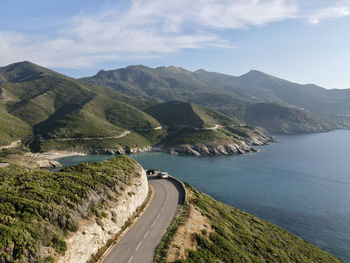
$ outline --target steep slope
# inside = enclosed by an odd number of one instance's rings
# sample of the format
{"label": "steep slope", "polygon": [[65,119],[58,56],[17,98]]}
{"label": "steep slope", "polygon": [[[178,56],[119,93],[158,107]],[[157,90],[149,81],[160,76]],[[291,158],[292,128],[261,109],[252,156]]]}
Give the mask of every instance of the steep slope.
{"label": "steep slope", "polygon": [[[120,154],[138,151],[149,150],[152,146],[160,144],[170,152],[190,154],[225,154],[244,153],[254,150],[251,145],[261,145],[270,140],[262,131],[248,127],[241,127],[236,120],[207,108],[195,104],[179,102],[171,102],[162,104],[133,98],[109,89],[84,83],[38,66],[29,62],[20,62],[0,69],[1,74],[5,81],[0,84],[4,108],[2,112],[12,117],[7,119],[20,120],[15,127],[21,127],[24,133],[17,136],[4,136],[4,143],[13,138],[22,138],[32,151],[39,152],[54,150],[71,150],[95,153],[105,153]],[[194,81],[190,72],[173,68],[172,71],[178,71],[184,83],[189,80]],[[170,69],[159,69],[166,72]]]}
{"label": "steep slope", "polygon": [[227,91],[242,97],[258,101],[277,102],[303,108],[315,114],[320,114],[328,116],[349,117],[350,109],[349,103],[350,99],[350,90],[330,90],[311,84],[303,85],[278,78],[256,70],[253,70],[241,76],[237,77],[217,73],[207,72],[202,70],[194,72],[198,78],[208,84],[212,84],[216,87],[222,88]]}
{"label": "steep slope", "polygon": [[162,149],[168,152],[195,155],[237,154],[253,151],[252,145],[263,145],[272,140],[264,134],[262,130],[242,125],[238,121],[223,114],[196,104],[186,102],[172,101],[152,106],[146,110],[151,115],[167,128],[167,136],[163,138],[158,146]]}
{"label": "steep slope", "polygon": [[273,103],[264,102],[262,103],[251,104],[247,106],[246,111],[245,119],[250,123],[257,126],[265,127],[265,129],[271,133],[276,134],[292,134],[307,133],[332,130],[333,126],[327,122],[323,121],[321,118],[303,110],[295,107],[290,107]]}
{"label": "steep slope", "polygon": [[156,252],[156,258],[155,262],[205,262],[209,263],[214,262],[250,262],[254,263],[263,262],[284,262],[289,263],[299,262],[318,263],[318,262],[329,263],[344,262],[343,261],[325,252],[313,245],[268,222],[223,203],[217,201],[205,194],[200,192],[189,185],[186,185],[187,195],[187,201],[181,212],[173,221]]}
{"label": "steep slope", "polygon": [[215,111],[196,104],[184,102],[176,101],[171,101],[169,102],[155,105],[151,107],[146,110],[147,112],[158,120],[163,124],[171,127],[182,126],[196,127],[197,128],[213,127],[216,125],[225,125],[225,126],[238,124],[239,122],[225,115]]}
{"label": "steep slope", "polygon": [[[91,86],[28,62],[20,62],[0,69],[0,73],[4,76],[5,81],[0,84],[2,97],[9,114],[20,120],[33,128],[34,136],[31,145],[33,150],[48,150],[52,148],[78,148],[85,150],[99,148],[105,148],[109,145],[115,147],[141,147],[150,146],[161,131],[156,134],[148,132],[161,124],[157,121],[136,107],[142,108],[144,103],[113,91],[103,88]],[[101,141],[101,138],[106,138],[106,141]]]}
{"label": "steep slope", "polygon": [[[130,158],[123,156],[99,163],[91,164],[81,164],[56,173],[40,170],[28,172],[17,167],[8,167],[0,169],[0,262],[55,262],[66,253],[66,257],[58,262],[84,262],[111,238],[118,233],[125,222],[145,200],[148,190],[146,175],[142,167]],[[84,239],[83,253],[79,249]],[[80,241],[74,243],[74,237]],[[127,192],[133,192],[131,196]]]}
{"label": "steep slope", "polygon": [[[292,94],[296,97],[304,95],[299,93],[294,94],[294,86],[285,81],[275,81],[277,78],[261,76],[262,74],[253,71],[241,77],[236,77],[218,73],[214,73],[201,70],[193,72],[181,68],[171,67],[160,67],[155,69],[143,66],[129,66],[128,68],[106,71],[101,71],[96,75],[92,77],[82,79],[82,81],[99,85],[122,92],[131,96],[138,98],[154,99],[164,101],[178,100],[191,102],[203,105],[240,120],[252,123],[261,122],[264,128],[269,128],[272,124],[260,121],[258,118],[251,122],[251,116],[247,117],[246,112],[247,107],[253,104],[261,102],[269,102],[276,103],[276,107],[280,107],[282,111],[289,111],[288,105],[293,105],[299,107],[303,107],[307,103],[290,103],[293,101],[284,99],[275,92],[269,88],[269,83],[274,81],[287,92]],[[305,126],[297,122],[293,126],[299,126],[298,130],[301,132],[320,131],[327,131],[322,127],[337,127],[324,118],[319,120],[325,124],[314,126],[314,122],[309,123]],[[269,116],[269,111],[265,111],[265,120],[274,118],[275,116]],[[346,115],[345,109],[342,114],[338,114],[339,120],[343,120]],[[299,111],[298,115],[309,114],[305,111]],[[305,116],[303,121],[307,122],[310,118]],[[280,131],[295,132],[288,130],[288,127]],[[324,112],[318,111],[314,113],[326,114]],[[314,110],[312,107],[304,108]],[[291,110],[289,114],[295,114]],[[304,129],[308,126],[313,128]],[[278,125],[283,126],[283,122]],[[298,120],[297,116],[293,119]],[[309,101],[312,99],[309,95]]]}
{"label": "steep slope", "polygon": [[20,119],[15,117],[15,116],[9,114],[6,109],[6,106],[0,102],[0,147],[5,145],[9,145],[12,142],[32,135],[32,127]]}
{"label": "steep slope", "polygon": [[350,113],[349,101],[350,99],[350,90],[328,90],[311,84],[307,85],[302,85],[288,81],[257,71],[251,71],[246,74],[237,78],[237,81],[240,85],[245,87],[245,93],[255,96],[261,99],[270,100],[278,100],[286,104],[304,108],[312,112],[333,115],[342,115]]}

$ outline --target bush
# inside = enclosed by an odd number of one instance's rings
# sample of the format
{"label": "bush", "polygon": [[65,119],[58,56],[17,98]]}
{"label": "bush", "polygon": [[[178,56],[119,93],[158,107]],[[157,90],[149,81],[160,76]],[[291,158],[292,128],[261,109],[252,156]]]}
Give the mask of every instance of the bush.
{"label": "bush", "polygon": [[[44,262],[39,253],[41,246],[51,246],[58,252],[62,254],[68,249],[63,237],[70,233],[78,230],[77,219],[74,215],[77,207],[87,207],[88,197],[93,192],[100,196],[100,202],[107,199],[106,194],[128,184],[136,173],[136,162],[124,155],[101,163],[87,163],[67,168],[59,172],[51,172],[42,170],[30,172],[14,167],[0,169],[0,262],[10,262],[23,257],[22,262],[30,258],[39,261]],[[108,215],[100,211],[101,204],[97,203],[92,206],[91,211],[102,218]],[[82,215],[86,214],[90,211],[82,211]]]}

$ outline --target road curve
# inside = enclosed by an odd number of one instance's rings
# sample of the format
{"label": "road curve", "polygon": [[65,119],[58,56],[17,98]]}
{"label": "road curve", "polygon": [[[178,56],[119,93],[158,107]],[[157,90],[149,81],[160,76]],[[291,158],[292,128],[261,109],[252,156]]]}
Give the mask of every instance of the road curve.
{"label": "road curve", "polygon": [[180,206],[184,200],[183,192],[179,184],[170,179],[159,179],[155,177],[149,177],[149,184],[154,188],[154,196],[150,205],[143,215],[106,257],[103,261],[103,263],[149,263],[153,262],[154,254],[157,246],[161,240],[174,216],[178,213]]}

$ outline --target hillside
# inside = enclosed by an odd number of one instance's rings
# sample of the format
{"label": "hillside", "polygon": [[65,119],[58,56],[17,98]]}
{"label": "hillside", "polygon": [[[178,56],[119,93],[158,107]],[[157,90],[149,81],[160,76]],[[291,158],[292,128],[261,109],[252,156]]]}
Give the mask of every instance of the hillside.
{"label": "hillside", "polygon": [[22,138],[25,138],[32,135],[32,128],[31,126],[20,119],[8,113],[6,107],[3,103],[0,102],[0,147],[4,145],[9,145],[11,142],[16,141]]}
{"label": "hillside", "polygon": [[[103,211],[108,207],[108,202],[115,201],[123,197],[123,191],[125,191],[141,177],[142,168],[134,161],[126,157],[119,157],[104,162],[92,164],[81,164],[55,173],[41,170],[41,171],[28,172],[17,167],[8,167],[0,169],[0,262],[52,262],[66,253],[73,247],[67,245],[66,240],[79,230],[81,220],[89,218],[101,225],[105,218],[111,216]],[[123,216],[119,214],[114,220],[116,221]]]}
{"label": "hillside", "polygon": [[313,245],[270,223],[223,203],[217,201],[205,194],[200,192],[189,185],[186,185],[188,199],[180,214],[175,218],[157,249],[155,262],[205,262],[209,263],[214,262],[250,262],[254,263],[263,262],[290,262],[288,263],[301,262],[316,263],[320,262],[327,263],[344,262],[339,259],[325,252]]}
{"label": "hillside", "polygon": [[289,107],[277,104],[277,103],[262,102],[248,105],[246,109],[246,121],[254,125],[264,127],[271,133],[276,134],[291,134],[308,133],[322,131],[327,131],[331,130],[333,126],[332,126],[330,121],[324,121],[319,117],[304,110],[294,107]]}
{"label": "hillside", "polygon": [[[256,103],[263,102],[276,103],[275,107],[280,107],[282,111],[289,111],[290,115],[296,114],[294,124],[280,130],[279,132],[293,133],[297,130],[301,132],[320,132],[344,126],[343,120],[346,120],[348,106],[346,102],[349,98],[343,98],[342,111],[338,112],[339,106],[332,112],[316,110],[329,107],[328,101],[336,104],[341,102],[334,97],[340,98],[335,91],[329,91],[325,89],[295,84],[269,76],[260,72],[252,71],[240,77],[236,77],[218,73],[208,72],[204,70],[199,70],[192,72],[182,68],[170,67],[152,68],[141,66],[131,66],[121,69],[106,71],[101,70],[94,76],[80,79],[86,83],[91,83],[113,89],[137,98],[165,101],[179,100],[192,102],[209,107],[229,116],[251,124],[261,123],[266,130],[277,124],[267,123],[266,120],[276,117],[268,111],[254,117],[254,123],[250,114],[248,117],[247,108]],[[319,118],[320,125],[316,125],[313,121],[308,123],[310,112],[306,112],[311,110],[315,114],[325,115],[326,118]],[[330,95],[322,100],[312,95],[320,90]],[[301,107],[307,110],[295,112],[290,110],[290,106]],[[329,117],[336,115],[337,122],[329,121]],[[293,95],[293,99],[288,99],[287,93]],[[284,126],[282,122],[276,125]],[[280,120],[275,118],[274,123]],[[297,122],[302,118],[303,122]],[[309,107],[306,105],[315,105]]]}
{"label": "hillside", "polygon": [[[251,145],[256,144],[261,145],[270,140],[262,131],[249,127],[239,127],[239,122],[223,114],[199,105],[181,102],[160,103],[133,98],[113,90],[81,82],[41,67],[30,62],[21,62],[0,68],[0,72],[3,81],[0,85],[0,112],[4,126],[0,128],[1,136],[0,145],[7,145],[15,140],[22,139],[28,145],[33,152],[43,152],[53,150],[70,150],[82,152],[121,154],[148,150],[156,145],[168,152],[188,154],[228,154],[248,152],[254,150]],[[206,148],[202,151],[187,148],[194,144],[200,148]],[[221,149],[208,150],[206,146],[220,146]],[[174,150],[173,146],[180,146],[179,150]]]}
{"label": "hillside", "polygon": [[[161,131],[154,135],[149,135],[149,131],[160,125],[155,119],[137,108],[142,107],[143,103],[113,91],[84,84],[78,81],[28,62],[20,62],[0,69],[1,74],[5,81],[0,84],[1,90],[1,114],[8,114],[8,121],[13,120],[11,124],[12,130],[22,130],[22,134],[17,135],[11,131],[7,131],[8,139],[3,135],[4,144],[11,140],[19,138],[33,138],[30,144],[33,151],[44,151],[53,148],[65,148],[70,147],[84,149],[121,145],[132,147],[139,147],[150,146]],[[102,142],[97,138],[107,138],[110,140]],[[130,136],[124,136],[127,132]]]}
{"label": "hillside", "polygon": [[167,130],[167,135],[159,142],[158,147],[167,152],[195,155],[205,155],[228,154],[244,153],[252,151],[256,151],[250,146],[255,145],[263,145],[272,140],[265,135],[261,129],[246,126],[234,119],[223,114],[199,105],[187,102],[171,101],[150,106],[146,111],[148,113],[160,122]]}
{"label": "hillside", "polygon": [[159,121],[163,124],[171,127],[184,126],[188,126],[196,128],[206,128],[213,127],[216,125],[221,125],[226,126],[239,124],[239,122],[225,115],[215,111],[196,104],[186,102],[174,101],[169,101],[171,102],[157,104],[150,107],[145,111],[148,113]]}

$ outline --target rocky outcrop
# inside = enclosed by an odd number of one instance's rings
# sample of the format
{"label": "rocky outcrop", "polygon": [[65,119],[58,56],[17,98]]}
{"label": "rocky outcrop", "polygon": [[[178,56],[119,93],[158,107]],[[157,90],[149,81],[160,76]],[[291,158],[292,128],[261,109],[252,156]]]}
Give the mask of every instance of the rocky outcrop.
{"label": "rocky outcrop", "polygon": [[50,169],[57,168],[62,166],[58,161],[46,159],[38,159],[36,162],[36,164],[40,167],[38,168],[46,169]]}
{"label": "rocky outcrop", "polygon": [[176,146],[164,148],[166,152],[174,154],[179,154],[199,156],[204,155],[227,155],[242,154],[250,152],[256,152],[256,149],[243,142],[238,144],[217,145],[203,144],[184,144]]}
{"label": "rocky outcrop", "polygon": [[89,149],[89,153],[92,154],[101,154],[120,155],[136,153],[145,152],[151,151],[152,147],[151,146],[145,147],[137,147],[131,148],[133,147],[126,146],[124,147],[120,146],[116,148],[111,148],[103,149],[105,148],[98,149],[94,149],[96,148]]}
{"label": "rocky outcrop", "polygon": [[79,221],[79,230],[66,239],[68,249],[65,253],[65,255],[57,259],[57,262],[62,263],[84,263],[88,261],[91,256],[98,251],[98,249],[105,245],[107,241],[115,236],[121,229],[125,223],[133,214],[140,205],[146,200],[148,193],[148,184],[145,171],[140,167],[140,176],[134,178],[129,186],[125,187],[116,201],[108,201],[108,205],[109,209],[103,211],[106,215],[103,219],[95,218],[86,219]]}
{"label": "rocky outcrop", "polygon": [[159,151],[174,154],[192,155],[196,156],[207,155],[228,155],[243,154],[258,151],[252,146],[262,146],[274,141],[272,138],[266,135],[263,129],[259,128],[255,128],[246,126],[242,126],[241,128],[244,132],[240,140],[236,139],[229,142],[223,143],[196,143],[175,145],[171,146],[167,146],[163,145],[151,148],[154,151]]}
{"label": "rocky outcrop", "polygon": [[0,163],[0,168],[1,168],[9,166],[9,164],[7,163]]}

